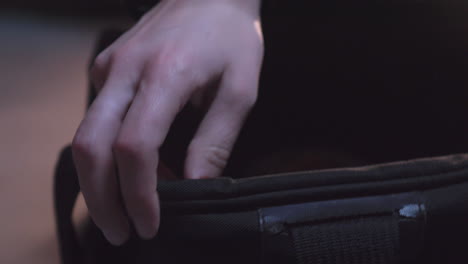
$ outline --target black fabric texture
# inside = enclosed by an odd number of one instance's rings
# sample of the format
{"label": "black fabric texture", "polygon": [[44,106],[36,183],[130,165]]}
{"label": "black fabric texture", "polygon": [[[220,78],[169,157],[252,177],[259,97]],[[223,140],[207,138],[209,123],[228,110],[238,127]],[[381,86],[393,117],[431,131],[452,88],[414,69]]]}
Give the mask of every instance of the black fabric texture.
{"label": "black fabric texture", "polygon": [[387,264],[398,263],[398,225],[393,216],[373,217],[353,219],[318,224],[293,227],[291,229],[298,260],[298,264]]}
{"label": "black fabric texture", "polygon": [[[453,178],[456,180],[458,175],[465,175],[467,170],[468,160],[468,154],[461,154],[448,156],[418,159],[409,161],[375,165],[356,168],[335,169],[305,172],[281,174],[286,177],[275,177],[275,175],[266,175],[243,179],[221,178],[201,180],[186,180],[174,182],[168,181],[159,189],[166,201],[184,199],[197,200],[201,200],[234,198],[238,196],[254,195],[268,192],[272,192],[291,189],[297,190],[303,188],[331,186],[372,182],[378,183],[382,182],[398,180],[408,180],[415,179],[423,183],[428,177],[437,177],[437,175],[444,175],[444,180],[449,181]],[[445,175],[455,174],[452,178]]]}
{"label": "black fabric texture", "polygon": [[454,155],[443,157],[417,160],[350,169],[332,170],[288,174],[280,176],[266,176],[236,180],[224,178],[197,181],[189,180],[173,182],[166,182],[159,186],[159,193],[163,201],[162,206],[167,209],[182,212],[199,211],[226,211],[277,205],[315,200],[332,199],[400,192],[418,191],[466,182],[468,178],[468,155]]}
{"label": "black fabric texture", "polygon": [[[446,260],[453,260],[449,263],[462,263],[468,257],[463,245],[468,232],[465,224],[468,220],[468,171],[467,156],[457,155],[432,159],[433,163],[426,159],[406,162],[414,169],[406,177],[418,177],[418,184],[424,187],[407,192],[407,184],[401,184],[400,188],[382,192],[378,187],[388,183],[380,181],[368,181],[361,192],[349,192],[347,185],[336,184],[332,176],[329,188],[319,186],[320,191],[311,197],[307,188],[297,200],[290,200],[300,189],[284,185],[283,191],[265,192],[262,187],[277,178],[291,178],[288,174],[256,178],[252,187],[262,191],[263,201],[258,203],[256,195],[244,195],[240,191],[233,200],[217,196],[213,197],[211,192],[206,192],[206,201],[201,196],[207,186],[197,185],[187,185],[178,192],[183,198],[171,203],[162,198],[162,221],[159,235],[151,241],[141,241],[135,235],[124,247],[116,248],[109,245],[95,226],[90,222],[81,241],[76,236],[71,220],[71,212],[78,190],[77,175],[71,159],[71,152],[69,148],[63,152],[56,176],[55,198],[61,251],[64,263],[101,263],[106,260],[115,259],[114,263],[131,263],[135,258],[140,263],[178,263],[195,260],[210,263],[290,263],[291,251],[289,241],[294,241],[296,257],[301,264],[317,259],[323,263],[355,263],[366,260],[378,263],[413,263],[420,260],[424,263],[442,263]],[[403,166],[399,163],[351,169],[343,169],[342,173],[353,172],[367,176],[378,167],[391,173],[393,167]],[[440,184],[431,177],[431,172],[438,172],[438,177],[450,179],[453,173],[465,181]],[[211,181],[218,182],[232,190],[240,190],[234,186],[240,182],[249,186],[249,180],[231,180],[230,185],[225,185],[225,179],[220,178]],[[165,185],[185,185],[184,181],[160,183],[160,194],[164,197]],[[200,192],[201,200],[186,199],[184,192],[193,193]],[[336,198],[336,192],[347,192],[346,197]],[[440,170],[448,164],[454,165],[450,170]],[[378,244],[371,243],[372,239],[382,239]],[[310,247],[319,242],[323,243],[322,247]],[[288,235],[283,232],[289,228],[293,231]],[[334,236],[338,236],[337,240],[325,240]],[[396,173],[394,177],[399,178],[402,174]],[[327,249],[326,254],[317,253]],[[346,233],[355,230],[358,234]],[[338,259],[329,259],[335,254]],[[314,178],[313,173],[308,173],[309,177]],[[272,219],[276,224],[268,225]],[[329,255],[330,251],[340,253]],[[336,232],[327,236],[326,232]],[[319,232],[315,237],[310,234]],[[366,226],[370,229],[360,230]],[[305,182],[306,176],[300,179]]]}
{"label": "black fabric texture", "polygon": [[123,247],[113,247],[107,243],[101,233],[92,222],[88,222],[87,233],[83,240],[83,247],[87,250],[83,252],[85,263],[116,263],[120,264],[129,263],[149,264],[154,263],[185,263],[189,262],[204,263],[226,263],[230,264],[247,263],[260,263],[260,235],[256,211],[240,213],[209,215],[182,215],[172,216],[167,214],[162,220],[160,231],[155,239],[148,241],[140,240],[134,235]]}
{"label": "black fabric texture", "polygon": [[84,252],[78,242],[78,237],[75,231],[71,218],[76,199],[80,190],[75,168],[72,157],[71,148],[65,148],[61,153],[55,169],[55,174],[53,190],[55,220],[56,220],[60,254],[62,259],[62,263],[73,264],[83,263],[84,259],[83,258]]}
{"label": "black fabric texture", "polygon": [[458,264],[467,263],[468,257],[468,252],[466,249],[468,238],[468,207],[468,184],[464,183],[448,187],[428,191],[424,202],[427,208],[427,223],[425,228],[424,259],[424,263],[451,263]]}

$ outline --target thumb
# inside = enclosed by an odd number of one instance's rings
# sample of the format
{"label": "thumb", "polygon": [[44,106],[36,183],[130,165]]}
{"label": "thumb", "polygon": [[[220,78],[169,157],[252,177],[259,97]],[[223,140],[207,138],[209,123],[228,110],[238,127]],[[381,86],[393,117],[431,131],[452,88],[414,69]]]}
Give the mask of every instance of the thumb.
{"label": "thumb", "polygon": [[229,69],[224,72],[218,92],[206,114],[189,146],[185,163],[185,178],[193,179],[210,178],[220,176],[229,158],[231,151],[247,115],[255,103],[257,95],[258,81],[258,70],[249,71],[253,66],[246,68],[238,67],[239,71]]}

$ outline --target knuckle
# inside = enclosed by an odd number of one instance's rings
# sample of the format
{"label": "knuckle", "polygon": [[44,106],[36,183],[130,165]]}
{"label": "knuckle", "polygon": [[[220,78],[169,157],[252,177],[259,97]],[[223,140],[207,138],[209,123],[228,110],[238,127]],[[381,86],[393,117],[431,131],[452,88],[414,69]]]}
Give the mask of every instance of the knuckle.
{"label": "knuckle", "polygon": [[257,100],[257,92],[255,89],[251,89],[250,87],[245,88],[241,86],[240,88],[231,89],[227,92],[226,97],[225,99],[227,104],[233,107],[239,107],[244,109],[248,109],[252,108],[255,104]]}
{"label": "knuckle", "polygon": [[202,149],[194,144],[193,144],[189,146],[189,155],[197,155],[197,156],[201,155],[204,160],[209,164],[214,167],[219,169],[223,169],[226,165],[230,155],[230,151],[229,148],[217,145],[210,145],[203,148]]}
{"label": "knuckle", "polygon": [[94,143],[89,138],[78,133],[75,137],[72,142],[72,147],[73,155],[81,160],[92,161],[95,156],[95,154]]}
{"label": "knuckle", "polygon": [[96,57],[92,65],[92,74],[98,74],[104,71],[108,63],[108,58],[106,54],[102,52]]}
{"label": "knuckle", "polygon": [[115,49],[110,56],[110,59],[113,64],[117,63],[126,64],[132,61],[134,56],[135,56],[136,50],[135,45],[134,45],[130,43],[121,46]]}
{"label": "knuckle", "polygon": [[170,50],[163,51],[154,59],[153,59],[148,68],[150,74],[158,73],[158,78],[164,81],[171,82],[182,79],[191,79],[195,76],[195,71],[193,67],[193,56],[187,53],[182,52],[176,53]]}
{"label": "knuckle", "polygon": [[140,140],[136,139],[132,139],[119,137],[115,142],[113,145],[113,149],[114,153],[118,156],[120,156],[123,158],[129,158],[133,160],[138,159],[142,156],[144,148],[145,148],[145,143]]}
{"label": "knuckle", "polygon": [[225,148],[217,146],[211,146],[207,151],[206,155],[206,159],[208,163],[220,169],[224,168],[226,166],[228,158],[229,158],[229,150]]}

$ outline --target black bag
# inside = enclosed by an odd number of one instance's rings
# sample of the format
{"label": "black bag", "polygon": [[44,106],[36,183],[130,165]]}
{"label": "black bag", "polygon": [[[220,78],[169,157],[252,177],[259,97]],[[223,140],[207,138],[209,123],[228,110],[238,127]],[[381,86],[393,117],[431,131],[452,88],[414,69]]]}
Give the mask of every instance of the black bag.
{"label": "black bag", "polygon": [[[224,174],[231,177],[208,180],[188,180],[158,183],[162,209],[161,227],[158,236],[150,241],[142,241],[134,237],[122,247],[111,247],[91,221],[86,221],[77,233],[71,221],[71,215],[79,187],[69,147],[65,149],[58,163],[55,182],[55,203],[61,256],[64,264],[93,263],[319,263],[468,263],[468,156],[452,154],[468,152],[468,80],[467,76],[468,44],[466,2],[440,1],[334,1],[282,1],[281,8],[263,16],[266,50],[258,103],[246,123]],[[202,114],[188,107],[178,116],[161,151],[161,158],[180,176],[185,149]],[[319,149],[312,157],[326,157],[306,167],[295,166],[291,160]],[[120,33],[110,32],[101,39],[99,51],[115,39]],[[304,169],[314,169],[306,172],[286,173]]]}
{"label": "black bag", "polygon": [[159,192],[162,202],[162,220],[159,234],[152,241],[143,241],[133,237],[124,247],[111,247],[93,224],[89,222],[81,241],[78,240],[71,221],[71,212],[79,190],[76,173],[71,162],[71,152],[68,147],[63,153],[57,171],[55,199],[62,257],[65,264],[82,263],[327,263],[465,263],[468,258],[467,244],[468,226],[468,155],[458,155],[349,169],[328,170],[249,178],[237,180],[222,178],[207,180],[188,180],[173,182],[159,182]]}

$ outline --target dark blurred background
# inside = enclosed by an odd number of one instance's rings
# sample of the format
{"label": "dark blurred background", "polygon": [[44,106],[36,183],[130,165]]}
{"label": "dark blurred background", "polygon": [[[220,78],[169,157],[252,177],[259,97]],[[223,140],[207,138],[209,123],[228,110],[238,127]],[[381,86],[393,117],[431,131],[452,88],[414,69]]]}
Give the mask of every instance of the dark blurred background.
{"label": "dark blurred background", "polygon": [[[49,0],[38,1],[26,0],[0,1],[0,263],[11,264],[59,264],[52,205],[52,176],[58,153],[63,146],[70,142],[85,109],[87,84],[87,67],[99,33],[105,28],[127,26],[130,20],[119,7],[119,2],[107,0],[98,1],[84,0],[63,1]],[[84,211],[82,205],[77,212],[78,216],[83,215]]]}

